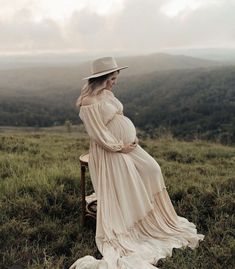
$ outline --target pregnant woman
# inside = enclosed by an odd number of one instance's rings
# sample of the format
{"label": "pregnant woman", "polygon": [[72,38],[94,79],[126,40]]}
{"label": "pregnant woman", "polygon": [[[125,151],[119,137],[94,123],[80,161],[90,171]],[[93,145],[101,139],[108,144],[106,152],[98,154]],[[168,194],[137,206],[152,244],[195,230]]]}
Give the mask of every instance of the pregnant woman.
{"label": "pregnant woman", "polygon": [[178,216],[175,211],[168,195],[160,167],[156,161],[139,145],[135,127],[130,119],[123,115],[123,105],[114,95],[112,88],[121,69],[128,67],[118,67],[114,57],[105,57],[94,60],[92,64],[92,75],[86,78],[88,82],[83,88],[80,96],[77,101],[80,111],[79,115],[83,122],[90,138],[89,161],[89,171],[97,199],[97,216],[95,241],[103,258],[98,260],[88,255],[77,260],[69,269],[156,269],[157,260],[172,255],[172,249],[188,246],[193,249],[198,246],[199,241],[204,239],[204,235],[198,234],[194,224],[190,222],[185,218]]}

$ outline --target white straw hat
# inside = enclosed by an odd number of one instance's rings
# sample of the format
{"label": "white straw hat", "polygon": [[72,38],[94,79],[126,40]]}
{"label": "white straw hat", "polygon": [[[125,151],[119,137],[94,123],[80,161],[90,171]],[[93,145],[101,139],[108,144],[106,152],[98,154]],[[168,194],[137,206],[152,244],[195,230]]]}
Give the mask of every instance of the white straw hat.
{"label": "white straw hat", "polygon": [[91,73],[93,74],[87,77],[83,78],[83,80],[91,78],[94,78],[111,73],[115,71],[127,68],[129,66],[118,67],[115,59],[113,58],[115,57],[101,57],[103,58],[99,58],[93,61],[91,67]]}

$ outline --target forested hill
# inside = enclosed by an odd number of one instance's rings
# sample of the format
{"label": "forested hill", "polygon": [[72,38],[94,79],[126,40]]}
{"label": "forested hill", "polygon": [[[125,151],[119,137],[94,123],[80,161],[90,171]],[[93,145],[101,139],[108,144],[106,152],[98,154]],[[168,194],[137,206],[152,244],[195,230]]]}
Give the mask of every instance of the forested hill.
{"label": "forested hill", "polygon": [[[131,118],[136,126],[146,130],[152,135],[156,135],[159,129],[168,128],[175,136],[183,138],[191,139],[195,137],[209,139],[217,139],[225,143],[235,143],[235,67],[218,67],[214,68],[200,68],[184,70],[172,70],[156,71],[151,73],[139,75],[120,76],[118,85],[114,88],[115,95],[120,99],[124,106],[125,114]],[[11,78],[12,82],[12,88],[5,87],[1,88],[0,95],[0,125],[27,126],[48,126],[64,124],[65,120],[69,120],[75,124],[80,123],[78,112],[75,107],[75,102],[80,90],[76,84],[75,73],[72,81],[69,79],[71,75],[72,69],[64,73],[58,69],[54,72],[47,75],[52,77],[59,70],[61,78],[58,84],[49,83],[49,79],[46,81],[39,78],[42,73],[35,74],[35,80],[29,79],[27,84],[24,86],[15,80],[13,74]]]}
{"label": "forested hill", "polygon": [[125,113],[133,119],[136,125],[147,130],[153,135],[157,133],[156,127],[166,127],[170,129],[175,136],[190,139],[194,137],[210,139],[217,139],[226,143],[235,142],[235,67],[231,68],[221,68],[212,70],[206,69],[198,69],[183,71],[178,70],[154,73],[142,76],[134,77],[129,77],[128,81],[123,81],[119,86],[117,94],[118,98],[125,104]]}

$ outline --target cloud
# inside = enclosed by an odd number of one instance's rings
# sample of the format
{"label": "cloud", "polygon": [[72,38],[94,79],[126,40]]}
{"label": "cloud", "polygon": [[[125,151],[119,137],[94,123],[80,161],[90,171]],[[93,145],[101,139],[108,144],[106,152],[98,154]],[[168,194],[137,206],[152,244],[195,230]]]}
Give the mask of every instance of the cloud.
{"label": "cloud", "polygon": [[187,14],[182,14],[174,19],[176,30],[179,34],[179,40],[181,41],[181,45],[183,44],[193,46],[223,46],[228,47],[232,45],[235,46],[235,28],[234,19],[235,3],[231,1],[223,1],[228,3],[221,6],[216,4],[208,6],[204,6],[196,10],[189,15]]}
{"label": "cloud", "polygon": [[28,0],[22,0],[23,6],[17,5],[20,1],[10,0],[16,3],[17,8],[12,11],[5,0],[0,0],[0,4],[2,4],[8,17],[7,18],[0,15],[0,52],[6,51],[63,50],[101,51],[106,50],[123,50],[135,52],[150,52],[159,50],[163,48],[176,47],[200,47],[235,46],[235,26],[234,21],[235,3],[231,0],[209,0],[199,1],[195,8],[188,6],[178,6],[178,11],[174,13],[174,16],[169,16],[166,11],[167,5],[177,1],[183,5],[183,0],[172,0],[168,1],[162,0],[128,0],[124,1],[122,6],[117,7],[117,1],[108,9],[113,11],[103,14],[97,11],[95,5],[84,6],[79,9],[74,9],[68,17],[61,21],[49,17],[38,19],[35,12],[37,6],[36,2]]}
{"label": "cloud", "polygon": [[105,17],[99,15],[95,13],[85,9],[83,10],[74,12],[66,25],[64,33],[66,39],[68,44],[69,44],[70,48],[81,50],[90,50],[94,49],[94,47],[98,48],[103,45],[102,42],[102,35],[107,35],[107,27]]}
{"label": "cloud", "polygon": [[0,20],[0,41],[0,51],[18,51],[27,50],[48,49],[61,48],[61,44],[65,43],[64,42],[61,30],[57,23],[54,20],[46,19],[40,22],[34,22],[32,19],[33,17],[30,9],[24,8],[16,12],[12,20],[5,22]]}

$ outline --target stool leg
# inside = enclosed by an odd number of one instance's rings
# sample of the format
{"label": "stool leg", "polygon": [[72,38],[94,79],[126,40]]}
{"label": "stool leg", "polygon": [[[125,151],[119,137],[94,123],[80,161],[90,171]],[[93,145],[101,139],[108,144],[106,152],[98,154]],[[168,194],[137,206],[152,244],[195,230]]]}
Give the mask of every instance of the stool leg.
{"label": "stool leg", "polygon": [[85,224],[85,216],[86,208],[85,191],[85,175],[86,169],[85,165],[81,165],[81,190],[82,206],[81,204],[82,208],[82,217],[81,222],[83,228]]}

